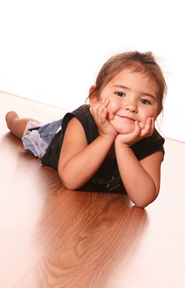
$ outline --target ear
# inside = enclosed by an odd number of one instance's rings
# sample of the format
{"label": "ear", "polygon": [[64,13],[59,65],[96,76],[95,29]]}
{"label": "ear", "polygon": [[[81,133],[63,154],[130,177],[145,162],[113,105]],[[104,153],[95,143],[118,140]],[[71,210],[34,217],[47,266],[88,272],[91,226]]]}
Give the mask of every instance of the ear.
{"label": "ear", "polygon": [[163,110],[163,105],[159,110],[157,116],[158,117]]}
{"label": "ear", "polygon": [[94,85],[90,87],[89,92],[89,101],[91,105],[92,105],[99,101],[98,99],[97,92],[94,91],[96,87],[95,85]]}

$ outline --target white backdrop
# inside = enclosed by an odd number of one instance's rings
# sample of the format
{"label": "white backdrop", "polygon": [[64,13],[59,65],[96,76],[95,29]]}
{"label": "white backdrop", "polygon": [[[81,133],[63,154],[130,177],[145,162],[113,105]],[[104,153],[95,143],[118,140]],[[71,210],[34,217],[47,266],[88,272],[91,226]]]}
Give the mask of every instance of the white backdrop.
{"label": "white backdrop", "polygon": [[185,97],[184,92],[184,82],[185,50],[184,29],[185,25],[183,0],[170,1],[166,0],[157,0],[153,1],[143,0],[116,0],[112,1],[106,0],[77,0],[66,1],[60,0],[0,0],[0,90],[35,100],[71,110],[84,103],[88,93],[89,86],[94,83],[95,77],[102,64],[114,53],[136,49],[142,51],[151,50],[157,56],[166,76],[167,83],[169,87],[161,127],[163,134],[167,137],[179,140],[185,141],[184,116]]}

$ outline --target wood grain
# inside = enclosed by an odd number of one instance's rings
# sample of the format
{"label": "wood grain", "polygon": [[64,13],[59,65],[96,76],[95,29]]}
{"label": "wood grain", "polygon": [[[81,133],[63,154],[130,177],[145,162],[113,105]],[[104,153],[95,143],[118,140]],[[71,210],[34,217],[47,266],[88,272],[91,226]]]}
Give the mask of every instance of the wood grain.
{"label": "wood grain", "polygon": [[185,143],[167,139],[165,145],[166,151],[165,160],[162,166],[162,177],[160,194],[157,200],[145,209],[140,209],[134,206],[127,195],[67,190],[62,184],[56,171],[51,168],[42,166],[39,160],[28,154],[24,151],[21,141],[8,132],[3,118],[8,110],[15,110],[23,117],[34,117],[42,122],[51,121],[60,118],[65,114],[65,110],[35,102],[13,95],[0,92],[0,110],[1,116],[0,125],[0,157],[1,161],[0,170],[0,243],[1,250],[0,257],[0,288],[49,288],[53,287],[78,288],[132,288],[175,287],[180,288],[185,286],[185,189]]}

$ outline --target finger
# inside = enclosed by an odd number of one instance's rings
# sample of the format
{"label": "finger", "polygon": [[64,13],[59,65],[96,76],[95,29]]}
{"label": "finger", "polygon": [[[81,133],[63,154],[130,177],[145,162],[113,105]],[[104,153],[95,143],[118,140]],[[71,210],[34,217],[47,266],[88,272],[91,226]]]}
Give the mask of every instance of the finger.
{"label": "finger", "polygon": [[154,118],[152,118],[152,122],[151,135],[154,133],[155,127],[155,122]]}
{"label": "finger", "polygon": [[147,132],[151,135],[150,136],[153,134],[155,127],[155,121],[153,117],[151,117],[150,120],[149,124],[150,124],[149,132]]}
{"label": "finger", "polygon": [[107,117],[108,113],[106,106],[102,111],[100,115],[100,119],[101,123],[104,123],[108,121]]}
{"label": "finger", "polygon": [[148,118],[147,119],[146,124],[144,128],[142,129],[141,133],[141,137],[148,137],[152,135],[154,130],[154,119],[150,117]]}
{"label": "finger", "polygon": [[93,103],[90,107],[90,111],[96,111],[96,110],[99,106],[101,102],[102,101],[97,101],[99,102]]}
{"label": "finger", "polygon": [[108,118],[107,120],[108,113],[106,105],[107,106],[109,102],[109,101],[103,100],[96,103],[93,107],[92,106],[90,110],[93,117],[95,121],[98,126],[102,124],[106,124],[104,123],[108,122]]}
{"label": "finger", "polygon": [[103,99],[100,104],[102,108],[103,109],[108,106],[108,105],[110,101],[107,99]]}
{"label": "finger", "polygon": [[93,116],[96,117],[97,113],[98,113],[98,109],[101,103],[101,101],[97,101],[99,102],[93,103],[94,104],[90,106],[90,111]]}
{"label": "finger", "polygon": [[100,109],[101,112],[108,104],[109,102],[108,98],[107,100],[103,99],[105,100],[99,101],[97,102],[92,105],[91,108],[92,110],[96,110]]}
{"label": "finger", "polygon": [[114,120],[115,116],[115,114],[114,114],[109,111],[108,112],[108,117],[109,121]]}
{"label": "finger", "polygon": [[135,121],[135,126],[134,133],[137,137],[138,134],[139,136],[141,132],[141,128],[138,121]]}
{"label": "finger", "polygon": [[106,119],[109,121],[113,120],[115,118],[115,114],[110,112],[108,108],[108,106],[110,102],[110,100],[109,99],[105,99],[103,102],[104,106],[102,107],[106,107],[101,111],[105,113],[106,113]]}
{"label": "finger", "polygon": [[105,113],[104,109],[106,108],[109,102],[108,98],[106,101],[105,99],[103,100],[98,102],[94,105],[91,107],[91,110],[94,115],[99,118],[103,112],[104,110],[104,114]]}

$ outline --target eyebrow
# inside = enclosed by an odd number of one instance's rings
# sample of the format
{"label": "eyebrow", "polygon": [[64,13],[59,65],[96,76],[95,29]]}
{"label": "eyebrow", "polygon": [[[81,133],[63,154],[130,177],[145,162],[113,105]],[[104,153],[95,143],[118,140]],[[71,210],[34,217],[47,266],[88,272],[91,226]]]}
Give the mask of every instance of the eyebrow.
{"label": "eyebrow", "polygon": [[[131,89],[127,87],[122,85],[115,85],[113,87],[121,88],[124,89],[129,90]],[[155,97],[151,94],[143,92],[142,93],[143,95],[148,96],[154,99],[156,99],[156,97]]]}

